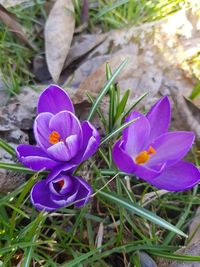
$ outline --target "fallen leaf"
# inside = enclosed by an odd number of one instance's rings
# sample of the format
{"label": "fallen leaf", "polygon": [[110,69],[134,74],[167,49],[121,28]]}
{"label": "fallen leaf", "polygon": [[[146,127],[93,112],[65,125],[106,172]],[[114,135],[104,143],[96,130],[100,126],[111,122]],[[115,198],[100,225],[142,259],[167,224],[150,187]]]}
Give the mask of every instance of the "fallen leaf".
{"label": "fallen leaf", "polygon": [[92,73],[100,67],[104,62],[109,61],[110,57],[111,56],[106,55],[105,56],[101,56],[95,57],[86,61],[77,68],[73,75],[73,77],[71,81],[70,86],[75,89],[77,89],[83,80],[84,80]]}
{"label": "fallen leaf", "polygon": [[36,55],[33,60],[33,71],[32,69],[34,76],[35,74],[35,77],[38,81],[43,82],[47,81],[51,79],[51,76],[48,69],[46,62],[45,57],[41,55]]}
{"label": "fallen leaf", "polygon": [[[103,238],[104,234],[104,227],[103,222],[100,222],[99,229],[97,235],[95,245],[96,243],[96,248],[100,248],[102,245]],[[101,250],[100,251],[101,253]]]}
{"label": "fallen leaf", "polygon": [[9,30],[15,34],[24,44],[28,46],[32,49],[36,49],[35,48],[28,39],[23,28],[22,27],[17,21],[17,19],[16,15],[10,12],[0,4],[0,20],[7,26]]}
{"label": "fallen leaf", "polygon": [[52,9],[49,15],[45,25],[45,48],[47,65],[50,73],[54,81],[57,82],[59,78],[64,65],[65,60],[70,48],[74,31],[75,23],[74,12],[74,8],[73,4],[71,0],[57,0]]}
{"label": "fallen leaf", "polygon": [[71,64],[74,61],[82,57],[95,48],[105,40],[107,36],[107,34],[93,34],[95,35],[89,34],[84,34],[86,35],[81,35],[81,36],[75,39],[74,43],[71,47],[69,51],[68,55],[64,64],[64,68],[65,68]]}
{"label": "fallen leaf", "polygon": [[163,88],[168,88],[169,92],[170,95],[174,105],[173,106],[173,125],[176,129],[183,130],[194,131],[196,135],[196,139],[195,142],[199,143],[200,137],[200,112],[198,108],[190,101],[188,100],[183,96],[182,89],[184,85],[186,86],[187,85],[183,79],[180,83],[179,83],[172,81],[171,81],[166,78],[165,78],[163,86]]}
{"label": "fallen leaf", "polygon": [[[91,95],[95,97],[99,92],[102,88],[103,86],[106,82],[106,76],[105,72],[106,66],[106,62],[104,62],[100,67],[89,75],[86,79],[81,82],[77,91],[73,96],[73,100],[77,103],[87,100],[87,92],[91,94]],[[110,66],[112,71],[114,71],[125,59],[129,60],[127,64],[118,77],[117,76],[116,82],[120,80],[124,79],[132,75],[132,74],[137,68],[137,46],[135,45],[130,45],[125,48],[120,50],[116,53],[111,56],[108,62]]]}
{"label": "fallen leaf", "polygon": [[89,16],[89,5],[88,0],[83,0],[81,11],[81,24],[86,23],[87,23]]}
{"label": "fallen leaf", "polygon": [[192,244],[200,241],[200,207],[198,207],[198,208],[194,217],[193,217],[189,227],[189,234],[188,241],[189,239],[189,244]]}

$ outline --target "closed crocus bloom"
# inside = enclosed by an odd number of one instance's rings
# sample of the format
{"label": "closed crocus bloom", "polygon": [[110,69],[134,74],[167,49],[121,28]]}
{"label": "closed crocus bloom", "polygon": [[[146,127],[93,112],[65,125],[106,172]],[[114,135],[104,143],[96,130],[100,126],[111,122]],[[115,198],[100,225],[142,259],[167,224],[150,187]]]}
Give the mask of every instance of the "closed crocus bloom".
{"label": "closed crocus bloom", "polygon": [[59,173],[54,171],[48,175],[47,178],[36,183],[33,187],[31,191],[31,201],[35,208],[39,210],[52,211],[59,208],[67,206],[73,204],[77,207],[81,207],[87,203],[92,193],[92,190],[89,184],[80,177],[74,176],[64,172]]}
{"label": "closed crocus bloom", "polygon": [[122,138],[116,142],[113,148],[113,159],[118,168],[127,173],[135,175],[139,177],[158,188],[165,189],[171,191],[180,191],[189,189],[196,185],[200,180],[200,173],[196,166],[191,163],[182,160],[192,146],[195,137],[194,133],[182,131],[168,132],[171,114],[170,103],[168,97],[162,97],[151,109],[146,116],[138,112],[134,111],[127,117],[126,122],[138,117],[138,120],[125,129],[122,134]]}
{"label": "closed crocus bloom", "polygon": [[37,144],[36,146],[28,145],[19,145],[16,150],[19,160],[26,166],[37,171],[42,169],[51,170],[55,168],[59,170],[72,170],[79,164],[87,159],[95,153],[100,143],[100,137],[98,132],[94,126],[90,122],[86,121],[80,122],[74,113],[74,107],[67,93],[59,87],[55,85],[51,85],[41,93],[38,104],[38,114],[34,123],[34,134]]}

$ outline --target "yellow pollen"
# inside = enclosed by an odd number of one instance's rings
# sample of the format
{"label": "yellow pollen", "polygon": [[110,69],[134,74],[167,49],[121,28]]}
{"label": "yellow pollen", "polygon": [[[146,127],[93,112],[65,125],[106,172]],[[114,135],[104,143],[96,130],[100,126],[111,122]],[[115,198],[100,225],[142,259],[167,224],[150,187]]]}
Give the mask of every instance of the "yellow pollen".
{"label": "yellow pollen", "polygon": [[55,144],[59,142],[60,140],[60,134],[58,133],[59,132],[53,131],[52,132],[49,136],[49,141],[51,144]]}
{"label": "yellow pollen", "polygon": [[147,151],[146,150],[139,153],[137,157],[135,158],[135,162],[138,164],[143,164],[147,162],[150,158],[150,154],[151,155],[156,153],[156,151],[151,145]]}

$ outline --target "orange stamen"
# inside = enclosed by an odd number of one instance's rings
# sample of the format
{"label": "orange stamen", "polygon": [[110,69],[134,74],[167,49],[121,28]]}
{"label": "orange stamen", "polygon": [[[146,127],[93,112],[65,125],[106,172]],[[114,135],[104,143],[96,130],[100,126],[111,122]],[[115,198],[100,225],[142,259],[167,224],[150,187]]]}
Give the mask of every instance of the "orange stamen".
{"label": "orange stamen", "polygon": [[59,132],[53,131],[52,132],[49,136],[49,141],[51,144],[55,144],[59,142],[60,140],[60,134],[58,133]]}
{"label": "orange stamen", "polygon": [[156,151],[151,145],[147,151],[146,150],[139,153],[137,157],[135,158],[135,162],[138,164],[143,164],[147,162],[150,158],[150,155],[152,155],[156,153]]}
{"label": "orange stamen", "polygon": [[156,150],[151,146],[150,146],[147,152],[149,155],[157,153],[156,152]]}
{"label": "orange stamen", "polygon": [[147,151],[142,151],[135,159],[136,163],[138,164],[142,164],[146,162],[150,159],[150,157]]}

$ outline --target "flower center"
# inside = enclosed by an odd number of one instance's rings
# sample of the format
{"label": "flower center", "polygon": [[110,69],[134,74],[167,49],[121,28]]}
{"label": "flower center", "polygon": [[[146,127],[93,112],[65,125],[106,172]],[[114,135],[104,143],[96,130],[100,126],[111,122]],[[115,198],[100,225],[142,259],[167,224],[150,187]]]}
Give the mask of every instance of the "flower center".
{"label": "flower center", "polygon": [[139,153],[135,159],[135,162],[138,164],[143,164],[147,162],[150,158],[151,155],[156,153],[156,151],[151,145],[147,151],[145,150]]}
{"label": "flower center", "polygon": [[64,180],[59,180],[61,181],[58,181],[59,186],[62,188],[64,185]]}
{"label": "flower center", "polygon": [[60,180],[58,181],[53,184],[56,191],[59,193],[62,188],[64,185],[64,180]]}
{"label": "flower center", "polygon": [[52,132],[49,136],[49,141],[51,144],[55,144],[59,142],[60,140],[60,134],[58,133],[59,132],[53,131]]}

